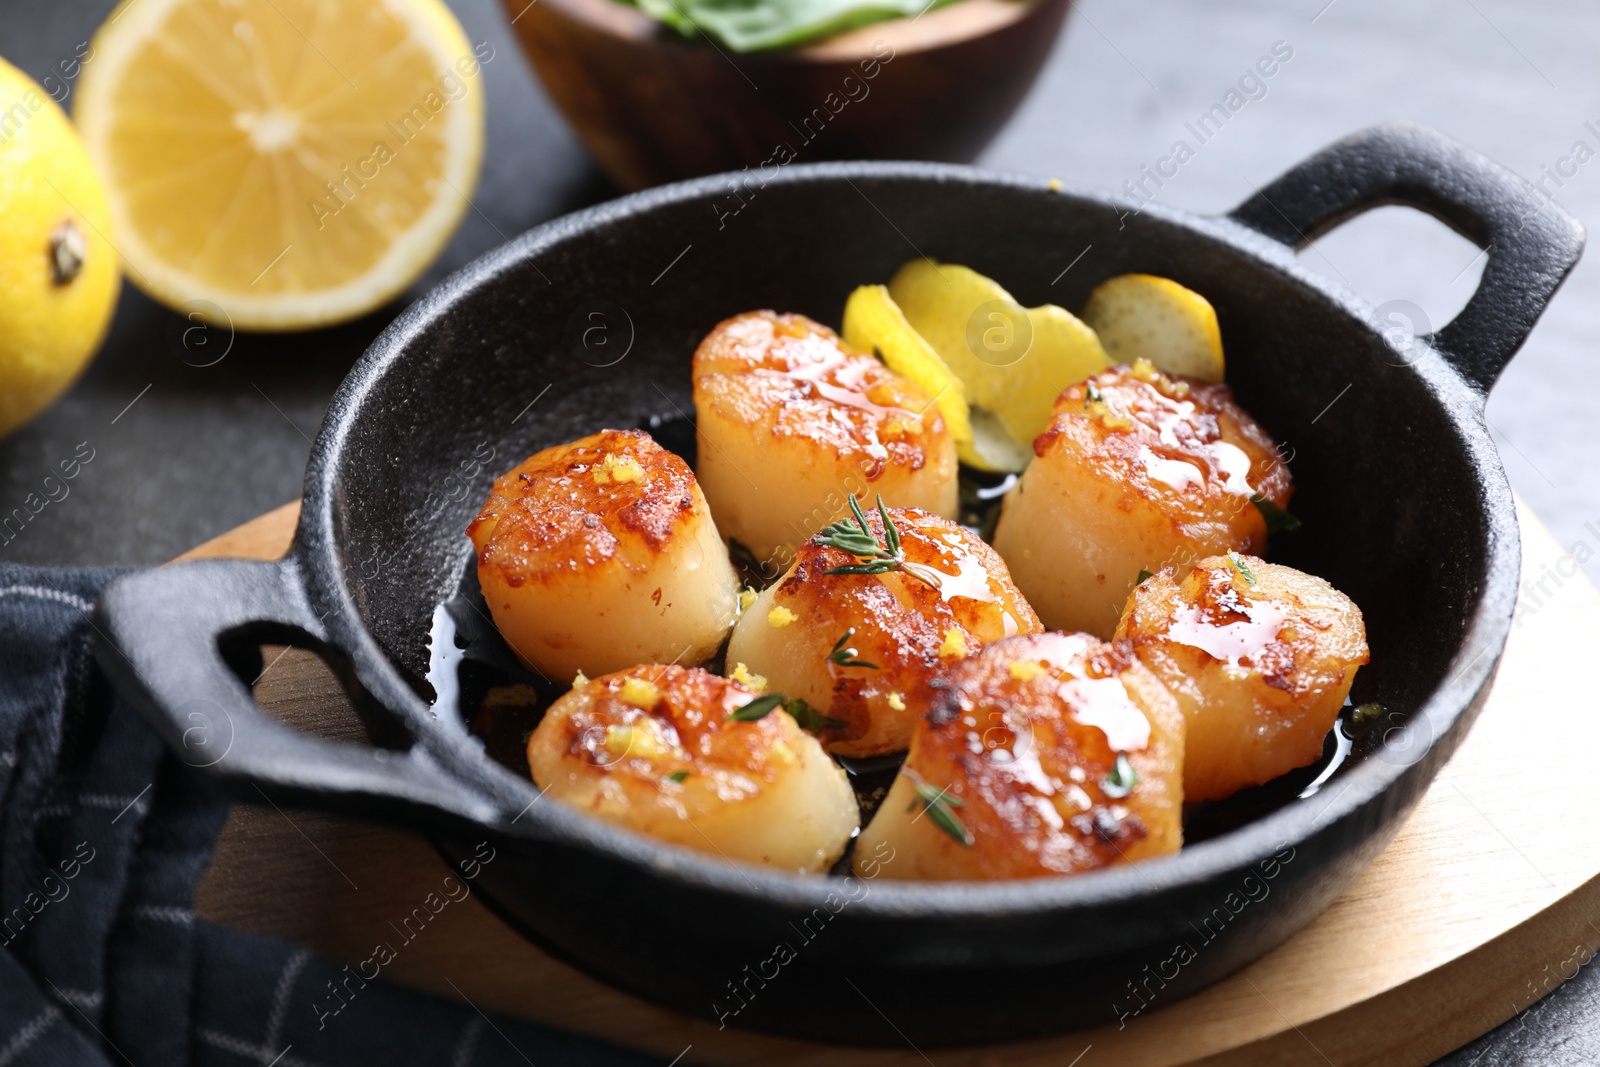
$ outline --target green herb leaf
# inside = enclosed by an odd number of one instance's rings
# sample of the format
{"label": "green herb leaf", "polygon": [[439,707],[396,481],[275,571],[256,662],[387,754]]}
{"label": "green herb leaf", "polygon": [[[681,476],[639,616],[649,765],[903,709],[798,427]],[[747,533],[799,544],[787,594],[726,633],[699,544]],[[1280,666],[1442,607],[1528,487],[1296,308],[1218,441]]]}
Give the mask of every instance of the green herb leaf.
{"label": "green herb leaf", "polygon": [[1268,499],[1259,494],[1253,494],[1250,499],[1264,519],[1269,534],[1294,531],[1300,528],[1303,523],[1294,516]]}
{"label": "green herb leaf", "polygon": [[1239,575],[1246,579],[1249,585],[1253,587],[1258,584],[1256,577],[1246,561],[1237,551],[1231,551],[1226,554],[1229,562]]}
{"label": "green herb leaf", "polygon": [[1084,407],[1087,411],[1093,404],[1103,402],[1103,395],[1093,379],[1088,379],[1085,384],[1086,390],[1086,397],[1084,403]]}
{"label": "green herb leaf", "polygon": [[947,790],[930,785],[914,772],[908,769],[904,771],[915,791],[915,796],[908,812],[920,804],[934,824],[964,847],[970,847],[974,841],[973,836],[952,809],[966,806],[962,800],[948,794]]}
{"label": "green herb leaf", "polygon": [[879,665],[856,658],[857,650],[852,647],[847,647],[846,643],[854,636],[855,630],[851,628],[846,630],[835,643],[827,658],[832,662],[840,666],[851,667],[858,667],[877,670]]}
{"label": "green herb leaf", "polygon": [[1353,725],[1361,726],[1375,720],[1384,714],[1386,710],[1382,704],[1377,702],[1367,702],[1355,707],[1351,714],[1351,720]]}
{"label": "green herb leaf", "polygon": [[843,565],[828,569],[822,572],[826,575],[870,575],[887,573],[901,568],[899,564],[892,560],[880,560],[871,562]]}
{"label": "green herb leaf", "polygon": [[870,534],[858,531],[845,522],[839,522],[826,527],[818,534],[816,539],[819,544],[839,548],[858,556],[874,556],[880,553],[879,543]]}
{"label": "green herb leaf", "polygon": [[880,494],[877,494],[877,507],[884,530],[886,548],[891,555],[899,555],[901,551],[900,541],[897,529],[889,516],[885,505]]}
{"label": "green herb leaf", "polygon": [[802,699],[794,698],[785,701],[784,707],[802,729],[814,734],[830,728],[837,728],[847,725],[844,721],[827,716],[814,708]]}
{"label": "green herb leaf", "polygon": [[1127,797],[1139,780],[1139,776],[1126,754],[1119,752],[1111,771],[1101,784],[1101,790],[1108,798],[1117,799]]}
{"label": "green herb leaf", "polygon": [[[854,526],[847,520],[840,520],[824,528],[815,538],[817,543],[842,549],[854,555],[889,559],[896,554],[881,544],[871,530],[856,496],[852,493],[848,499],[850,508],[855,517]],[[886,535],[891,527],[885,510],[883,514],[886,526]],[[896,532],[895,537],[898,546],[898,537]]]}
{"label": "green herb leaf", "polygon": [[1153,575],[1148,569],[1141,569],[1138,574],[1136,581],[1136,585],[1141,585]]}
{"label": "green herb leaf", "polygon": [[[857,524],[862,533],[871,536],[869,525],[856,495],[852,493],[849,497],[848,502]],[[879,499],[881,504],[881,493]]]}
{"label": "green herb leaf", "polygon": [[770,693],[757,697],[728,715],[724,721],[745,722],[752,722],[761,720],[773,710],[784,703],[785,697],[780,693]]}
{"label": "green herb leaf", "polygon": [[830,728],[846,726],[846,722],[825,715],[799,698],[789,698],[783,693],[773,692],[756,698],[727,716],[725,721],[749,722],[760,721],[780,706],[793,717],[801,728],[814,733]]}
{"label": "green herb leaf", "polygon": [[674,782],[680,784],[690,776],[691,772],[688,770],[679,770],[668,775],[667,777]]}
{"label": "green herb leaf", "polygon": [[896,17],[915,16],[925,8],[941,6],[947,0],[845,0],[634,0],[638,7],[653,18],[687,37],[709,37],[736,53],[795,47],[864,25]]}
{"label": "green herb leaf", "polygon": [[880,543],[871,529],[854,493],[849,496],[849,506],[855,517],[854,525],[845,519],[831,524],[814,537],[815,544],[838,548],[858,557],[858,562],[826,569],[824,575],[876,575],[898,570],[912,576],[937,589],[942,587],[941,573],[933,568],[906,560],[899,535],[879,494],[877,507],[884,526],[884,541]]}

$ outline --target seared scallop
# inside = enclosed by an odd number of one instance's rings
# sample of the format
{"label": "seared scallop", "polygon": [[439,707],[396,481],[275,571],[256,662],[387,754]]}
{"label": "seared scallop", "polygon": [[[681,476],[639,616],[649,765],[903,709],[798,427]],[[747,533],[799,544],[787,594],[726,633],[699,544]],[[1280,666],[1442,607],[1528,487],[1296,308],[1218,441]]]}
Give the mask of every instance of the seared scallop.
{"label": "seared scallop", "polygon": [[880,494],[892,506],[918,507],[952,519],[958,513],[956,447],[932,397],[870,356],[850,349],[831,330],[803,316],[757,310],[723,321],[702,341],[693,358],[694,400],[697,416],[698,476],[724,536],[739,541],[761,559],[786,559],[795,546],[843,513],[848,493],[868,499]]}
{"label": "seared scallop", "polygon": [[1189,567],[1164,569],[1137,586],[1115,631],[1172,692],[1187,722],[1184,791],[1190,801],[1219,799],[1318,760],[1359,667],[1370,659],[1361,611],[1349,598],[1319,577],[1237,553],[1202,560]]}
{"label": "seared scallop", "polygon": [[1234,402],[1228,386],[1168,377],[1141,360],[1133,366],[1112,368],[1062,392],[1049,428],[1034,441],[1035,458],[1005,499],[993,542],[1047,627],[1109,637],[1138,574],[1232,550],[1260,552],[1269,533],[1260,508],[1287,508],[1292,482],[1270,436]]}
{"label": "seared scallop", "polygon": [[997,641],[950,670],[928,716],[917,727],[906,763],[856,845],[857,862],[891,878],[914,880],[989,880],[1068,874],[1175,852],[1182,844],[1184,725],[1181,713],[1158,679],[1136,659],[1125,644],[1107,644],[1087,634],[1046,633]]}
{"label": "seared scallop", "polygon": [[467,532],[477,548],[479,583],[497,628],[524,664],[563,681],[579,670],[596,675],[645,661],[700,663],[715,652],[737,616],[738,581],[705,500],[687,464],[640,431],[606,431],[539,452],[495,481],[491,494]]}
{"label": "seared scallop", "polygon": [[738,713],[757,697],[749,688],[697,668],[651,664],[579,682],[552,705],[529,739],[527,753],[534,782],[553,798],[602,819],[667,842],[720,856],[797,872],[823,871],[838,859],[860,822],[855,796],[843,772],[785,711],[774,710],[750,722]]}
{"label": "seared scallop", "polygon": [[[864,757],[907,749],[918,717],[928,708],[936,674],[997,638],[1040,631],[1036,616],[1011,581],[1004,562],[986,543],[954,522],[917,509],[867,510],[801,544],[792,566],[777,583],[760,594],[741,616],[728,645],[727,662],[762,676],[770,689],[799,699],[833,721],[820,732],[832,753]],[[868,543],[878,545],[884,555],[859,554]],[[885,539],[885,515],[892,526],[893,543]]]}

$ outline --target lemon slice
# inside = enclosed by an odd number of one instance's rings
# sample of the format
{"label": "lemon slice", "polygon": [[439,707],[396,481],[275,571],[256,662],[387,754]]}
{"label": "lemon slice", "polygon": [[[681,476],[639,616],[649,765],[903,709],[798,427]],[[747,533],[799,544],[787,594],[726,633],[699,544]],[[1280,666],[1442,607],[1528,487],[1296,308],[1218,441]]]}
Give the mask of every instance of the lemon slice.
{"label": "lemon slice", "polygon": [[1096,330],[1107,353],[1117,362],[1130,364],[1143,357],[1160,370],[1218,384],[1224,379],[1224,360],[1219,326],[1214,308],[1204,297],[1168,278],[1138,273],[1114,277],[1096,287],[1082,311],[1082,319]]}
{"label": "lemon slice", "polygon": [[269,0],[123,0],[93,39],[94,62],[84,66],[74,111],[88,151],[106,183],[114,231],[131,279],[161,302],[187,311],[211,303],[237,327],[266,330],[303,328],[354,318],[404,291],[439,253],[469,205],[482,155],[484,112],[481,61],[453,16],[439,0]]}
{"label": "lemon slice", "polygon": [[1059,392],[1110,365],[1095,332],[1064,309],[1050,304],[1026,310],[998,283],[966,267],[923,259],[906,263],[889,283],[888,292],[908,322],[965,387],[974,443],[961,457],[974,466],[993,471],[1020,471],[1032,457],[1031,440],[1047,427]]}
{"label": "lemon slice", "polygon": [[856,288],[848,298],[843,315],[841,334],[846,343],[865,352],[873,352],[891,370],[909,380],[927,393],[938,407],[964,461],[968,461],[973,434],[963,385],[939,356],[910,325],[883,285],[869,285]]}

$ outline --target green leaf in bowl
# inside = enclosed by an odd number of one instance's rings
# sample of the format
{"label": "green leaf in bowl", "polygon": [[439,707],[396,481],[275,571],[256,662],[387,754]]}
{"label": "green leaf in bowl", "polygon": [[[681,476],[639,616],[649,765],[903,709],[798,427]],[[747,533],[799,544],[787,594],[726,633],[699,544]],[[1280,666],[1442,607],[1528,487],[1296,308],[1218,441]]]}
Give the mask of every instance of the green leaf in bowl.
{"label": "green leaf in bowl", "polygon": [[652,17],[686,36],[704,36],[735,52],[749,52],[796,47],[867,24],[894,18],[915,15],[953,0],[633,0],[639,8]]}

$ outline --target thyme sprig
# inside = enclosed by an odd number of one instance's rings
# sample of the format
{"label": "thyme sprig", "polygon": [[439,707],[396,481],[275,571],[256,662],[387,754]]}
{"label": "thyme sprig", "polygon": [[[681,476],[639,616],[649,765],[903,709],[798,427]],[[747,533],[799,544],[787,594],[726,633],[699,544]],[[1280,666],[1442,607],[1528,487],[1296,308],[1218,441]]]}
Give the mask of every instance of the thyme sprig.
{"label": "thyme sprig", "polygon": [[880,494],[877,499],[877,507],[884,529],[882,543],[872,531],[856,497],[852,492],[848,501],[855,520],[840,520],[824,528],[814,539],[817,544],[841,549],[857,557],[857,562],[827,569],[823,573],[827,575],[855,574],[869,575],[900,571],[918,579],[936,589],[942,588],[942,576],[938,570],[905,559],[898,531],[891,520]]}
{"label": "thyme sprig", "polygon": [[845,667],[857,667],[871,669],[879,669],[876,664],[857,658],[858,650],[853,647],[847,647],[847,643],[855,634],[854,628],[848,628],[835,643],[827,658],[833,663]]}
{"label": "thyme sprig", "polygon": [[915,792],[912,803],[906,810],[911,811],[920,804],[931,820],[936,826],[964,847],[970,847],[974,841],[973,836],[952,809],[966,806],[963,800],[949,794],[947,788],[934,787],[909,768],[904,768],[903,772],[911,783]]}
{"label": "thyme sprig", "polygon": [[846,726],[846,722],[825,715],[800,698],[789,698],[783,693],[773,692],[757,697],[726,716],[725,722],[755,722],[764,718],[774,710],[781,707],[791,715],[802,729],[815,733],[829,728]]}

